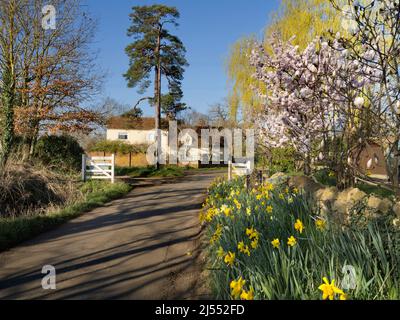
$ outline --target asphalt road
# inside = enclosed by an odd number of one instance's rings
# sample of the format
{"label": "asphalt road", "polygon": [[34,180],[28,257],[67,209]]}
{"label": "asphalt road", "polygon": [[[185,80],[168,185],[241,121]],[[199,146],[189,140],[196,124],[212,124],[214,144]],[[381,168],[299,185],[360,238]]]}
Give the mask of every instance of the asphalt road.
{"label": "asphalt road", "polygon": [[[195,287],[199,286],[199,267],[196,262],[199,253],[200,239],[200,226],[198,220],[198,213],[206,194],[206,189],[221,172],[209,171],[178,179],[171,183],[136,188],[124,198],[111,202],[107,206],[96,209],[55,229],[0,255],[0,299],[197,299]],[[44,290],[41,283],[44,276],[41,272],[44,265],[53,265],[56,270],[56,290]]]}

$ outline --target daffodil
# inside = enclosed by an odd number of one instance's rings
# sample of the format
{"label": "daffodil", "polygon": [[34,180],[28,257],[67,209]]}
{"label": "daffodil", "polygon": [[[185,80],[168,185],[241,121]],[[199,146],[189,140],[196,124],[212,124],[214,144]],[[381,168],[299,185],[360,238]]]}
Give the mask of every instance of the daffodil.
{"label": "daffodil", "polygon": [[299,231],[299,232],[301,235],[304,229],[304,226],[301,220],[297,219],[295,225],[294,224],[295,230]]}
{"label": "daffodil", "polygon": [[320,230],[324,230],[326,227],[326,221],[322,219],[317,219],[315,222],[315,224],[316,228]]}
{"label": "daffodil", "polygon": [[224,261],[227,265],[232,266],[233,266],[233,265],[235,261],[235,253],[233,253],[229,251],[226,255],[224,259]]}
{"label": "daffodil", "polygon": [[234,199],[233,201],[238,210],[242,209],[241,208],[241,205],[237,199]]}
{"label": "daffodil", "polygon": [[259,233],[253,228],[247,228],[246,230],[246,234],[249,238],[251,240],[255,239],[259,239]]}
{"label": "daffodil", "polygon": [[297,243],[297,241],[295,237],[291,236],[292,237],[288,238],[288,240],[287,244],[292,247],[294,247]]}
{"label": "daffodil", "polygon": [[259,242],[258,238],[255,238],[253,241],[252,239],[251,246],[253,249],[257,249],[258,248],[258,244]]}
{"label": "daffodil", "polygon": [[248,246],[244,244],[244,242],[242,241],[238,243],[238,250],[243,253],[249,256],[250,256],[250,251]]}
{"label": "daffodil", "polygon": [[249,217],[251,214],[251,208],[247,208],[246,211],[246,213]]}
{"label": "daffodil", "polygon": [[252,288],[251,287],[249,291],[247,291],[243,290],[240,296],[240,299],[243,300],[254,300],[254,289]]}
{"label": "daffodil", "polygon": [[225,256],[225,252],[222,247],[221,245],[217,251],[217,255],[220,259],[221,258]]}
{"label": "daffodil", "polygon": [[274,190],[274,185],[271,183],[267,183],[265,187],[267,189],[265,190],[272,191]]}
{"label": "daffodil", "polygon": [[225,205],[222,205],[220,209],[221,212],[224,213],[225,216],[229,217],[232,213],[232,209]]}
{"label": "daffodil", "polygon": [[284,194],[280,193],[279,196],[280,199],[283,200],[285,199]]}
{"label": "daffodil", "polygon": [[298,188],[294,188],[293,191],[294,194],[298,194],[299,192]]}
{"label": "daffodil", "polygon": [[272,206],[268,206],[266,209],[266,210],[270,215],[273,211],[273,207]]}
{"label": "daffodil", "polygon": [[218,239],[220,239],[222,235],[223,227],[221,224],[218,224],[216,229],[213,235],[210,240],[210,243],[213,244],[218,241],[220,240]]}
{"label": "daffodil", "polygon": [[280,240],[278,239],[274,239],[271,243],[274,248],[279,248],[280,246]]}
{"label": "daffodil", "polygon": [[241,276],[237,281],[233,280],[230,284],[231,291],[231,295],[234,299],[238,299],[241,294],[243,287],[245,284],[246,282]]}
{"label": "daffodil", "polygon": [[346,299],[346,296],[344,292],[335,286],[334,282],[336,281],[334,280],[333,279],[331,283],[329,283],[329,280],[325,277],[324,276],[323,281],[324,283],[320,285],[318,289],[322,291],[323,295],[323,297],[322,295],[323,300],[330,299],[328,300],[333,300],[335,296],[335,294],[339,294],[343,301],[344,300]]}

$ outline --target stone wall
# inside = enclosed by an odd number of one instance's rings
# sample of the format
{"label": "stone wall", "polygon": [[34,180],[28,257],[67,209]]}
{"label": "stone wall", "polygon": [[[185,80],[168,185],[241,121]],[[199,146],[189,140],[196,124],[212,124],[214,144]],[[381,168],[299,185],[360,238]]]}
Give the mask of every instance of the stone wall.
{"label": "stone wall", "polygon": [[362,214],[365,218],[376,218],[380,216],[392,213],[397,217],[392,221],[396,226],[400,226],[400,203],[388,198],[380,198],[374,195],[369,195],[357,188],[351,188],[341,191],[334,187],[327,187],[317,182],[312,178],[304,176],[294,176],[290,177],[282,173],[279,173],[266,180],[275,184],[287,184],[292,187],[302,190],[313,198],[320,209],[322,215],[329,215],[339,222],[345,224],[349,224],[351,215],[357,211]]}

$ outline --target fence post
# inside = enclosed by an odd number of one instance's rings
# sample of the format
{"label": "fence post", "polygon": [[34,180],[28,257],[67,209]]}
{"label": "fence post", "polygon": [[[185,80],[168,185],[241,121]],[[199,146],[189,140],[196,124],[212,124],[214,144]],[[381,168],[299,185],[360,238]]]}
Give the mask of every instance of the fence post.
{"label": "fence post", "polygon": [[112,174],[111,182],[114,183],[115,181],[115,155],[113,152],[112,157],[112,171],[111,176]]}
{"label": "fence post", "polygon": [[231,181],[232,179],[232,161],[229,161],[228,164],[228,181]]}
{"label": "fence post", "polygon": [[86,179],[86,155],[84,154],[82,154],[82,181],[84,181],[85,183]]}

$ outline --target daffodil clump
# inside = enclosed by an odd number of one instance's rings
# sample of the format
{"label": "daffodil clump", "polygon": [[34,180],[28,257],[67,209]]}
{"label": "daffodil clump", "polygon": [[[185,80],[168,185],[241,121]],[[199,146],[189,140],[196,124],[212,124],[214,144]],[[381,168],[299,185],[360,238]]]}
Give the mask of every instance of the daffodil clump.
{"label": "daffodil clump", "polygon": [[[209,189],[209,194],[200,215],[200,221],[207,226],[209,238],[209,267],[212,271],[212,288],[217,299],[312,299],[331,300],[360,299],[386,299],[400,296],[399,276],[400,256],[375,226],[370,226],[364,230],[356,230],[337,225],[335,220],[321,214],[311,200],[299,189],[283,185],[279,186],[268,183],[246,190],[243,179],[238,179],[231,182],[219,181]],[[342,268],[347,265],[354,267],[356,275],[355,287],[343,289],[346,277]]]}

